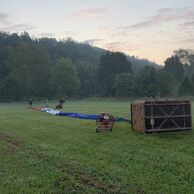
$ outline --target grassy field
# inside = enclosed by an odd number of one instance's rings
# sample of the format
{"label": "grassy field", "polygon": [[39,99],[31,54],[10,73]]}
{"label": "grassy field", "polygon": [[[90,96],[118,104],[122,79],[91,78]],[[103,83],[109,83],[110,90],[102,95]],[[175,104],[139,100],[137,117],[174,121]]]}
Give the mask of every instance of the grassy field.
{"label": "grassy field", "polygon": [[[8,104],[0,104],[0,193],[3,194],[30,194],[43,193],[48,194],[77,193],[81,194],[106,193],[135,193],[142,194],[149,193],[158,194],[156,193],[167,194],[171,193],[180,194],[189,194],[194,193],[194,131],[153,134],[141,134],[136,132],[132,132],[129,123],[125,122],[116,123],[112,133],[95,133],[95,122],[87,120],[74,119],[67,117],[52,116],[43,112],[28,110],[25,103],[13,103]],[[118,117],[129,118],[129,110],[128,102],[92,101],[70,101],[65,104],[64,111],[72,111],[82,113],[96,113],[104,111],[109,111]]]}

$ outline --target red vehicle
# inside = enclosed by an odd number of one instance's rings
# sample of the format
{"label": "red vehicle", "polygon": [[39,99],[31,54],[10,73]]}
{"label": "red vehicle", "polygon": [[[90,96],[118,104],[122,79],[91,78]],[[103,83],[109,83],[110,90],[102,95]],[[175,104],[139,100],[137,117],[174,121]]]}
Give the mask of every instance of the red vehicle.
{"label": "red vehicle", "polygon": [[96,121],[96,132],[104,131],[108,131],[112,132],[112,129],[114,125],[115,120],[111,113],[105,112],[101,112],[103,113],[99,113],[99,115]]}

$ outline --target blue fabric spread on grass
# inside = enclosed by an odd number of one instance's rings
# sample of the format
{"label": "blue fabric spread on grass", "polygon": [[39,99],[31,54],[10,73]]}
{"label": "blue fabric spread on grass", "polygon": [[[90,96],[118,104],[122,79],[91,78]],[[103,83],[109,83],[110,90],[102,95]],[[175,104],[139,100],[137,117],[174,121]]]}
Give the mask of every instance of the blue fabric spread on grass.
{"label": "blue fabric spread on grass", "polygon": [[67,116],[75,118],[86,119],[95,120],[99,117],[96,115],[89,115],[77,113],[71,112],[60,112],[55,115],[63,116]]}
{"label": "blue fabric spread on grass", "polygon": [[[77,113],[71,112],[60,112],[55,115],[63,116],[67,116],[75,118],[83,119],[96,120],[97,120],[98,116],[99,115],[93,115],[95,114],[90,115]],[[115,121],[121,122],[121,121],[125,122],[129,122],[129,120],[122,118],[115,118]]]}

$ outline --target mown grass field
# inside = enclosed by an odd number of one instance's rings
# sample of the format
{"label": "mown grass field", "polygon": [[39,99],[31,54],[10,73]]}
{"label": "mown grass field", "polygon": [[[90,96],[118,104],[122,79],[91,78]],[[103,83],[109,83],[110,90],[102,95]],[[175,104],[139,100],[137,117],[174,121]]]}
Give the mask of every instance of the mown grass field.
{"label": "mown grass field", "polygon": [[[190,194],[194,193],[194,131],[152,134],[141,134],[136,132],[132,132],[129,123],[125,122],[116,123],[112,133],[95,133],[95,122],[87,120],[74,119],[67,117],[53,116],[46,113],[36,111],[28,110],[25,103],[11,103],[9,104],[0,104],[0,193],[5,194],[27,194],[46,193],[60,194],[65,193],[69,194],[74,193],[84,194],[103,193],[135,193],[142,194],[149,193],[158,194],[156,193],[167,194],[171,193],[180,194]],[[118,117],[129,118],[129,108],[128,102],[98,101],[70,101],[65,104],[64,111],[70,111],[82,113],[96,113],[104,111],[109,111]]]}

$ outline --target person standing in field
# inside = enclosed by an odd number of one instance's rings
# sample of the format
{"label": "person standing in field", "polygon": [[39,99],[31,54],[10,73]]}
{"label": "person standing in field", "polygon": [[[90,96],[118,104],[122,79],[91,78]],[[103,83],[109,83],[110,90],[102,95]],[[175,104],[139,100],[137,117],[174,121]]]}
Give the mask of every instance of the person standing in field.
{"label": "person standing in field", "polygon": [[49,106],[49,102],[47,98],[45,100],[45,107],[48,108]]}
{"label": "person standing in field", "polygon": [[32,103],[33,103],[31,98],[29,98],[28,101],[29,107],[27,108],[31,108],[32,107]]}
{"label": "person standing in field", "polygon": [[59,103],[63,109],[63,103],[64,105],[65,101],[64,99],[60,99]]}

